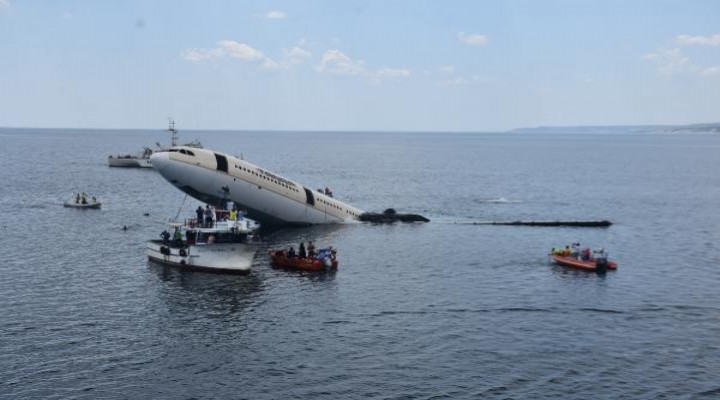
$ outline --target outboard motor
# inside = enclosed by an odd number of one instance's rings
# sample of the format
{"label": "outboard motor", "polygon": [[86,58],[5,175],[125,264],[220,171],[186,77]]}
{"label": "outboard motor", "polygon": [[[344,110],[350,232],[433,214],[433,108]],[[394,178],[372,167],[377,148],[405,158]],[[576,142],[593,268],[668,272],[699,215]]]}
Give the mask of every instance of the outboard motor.
{"label": "outboard motor", "polygon": [[607,272],[608,266],[608,261],[606,257],[599,257],[598,259],[597,257],[595,261],[596,265],[596,272],[600,273],[604,273]]}

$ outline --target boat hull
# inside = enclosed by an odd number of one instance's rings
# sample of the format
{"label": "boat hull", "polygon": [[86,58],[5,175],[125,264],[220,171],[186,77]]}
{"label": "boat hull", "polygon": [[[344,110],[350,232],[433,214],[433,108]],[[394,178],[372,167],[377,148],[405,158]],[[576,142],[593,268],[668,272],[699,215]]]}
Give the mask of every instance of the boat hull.
{"label": "boat hull", "polygon": [[86,204],[81,204],[70,202],[65,202],[63,206],[68,208],[85,209],[100,209],[101,207],[101,203],[97,202],[98,203]]}
{"label": "boat hull", "polygon": [[131,168],[152,168],[152,164],[149,158],[133,157],[125,157],[109,156],[108,159],[108,166],[112,167]]}
{"label": "boat hull", "polygon": [[[574,257],[554,255],[550,255],[556,264],[568,267],[585,270],[592,271],[598,270],[597,265],[595,260],[579,260]],[[607,268],[609,270],[613,270],[617,269],[617,263],[613,261],[608,261]]]}
{"label": "boat hull", "polygon": [[289,258],[284,255],[279,254],[275,251],[269,252],[273,265],[283,268],[291,268],[306,271],[320,271],[327,268],[332,269],[337,269],[338,265],[338,261],[333,259],[331,263],[326,263],[321,260],[308,258],[296,258],[298,257]]}
{"label": "boat hull", "polygon": [[255,245],[244,243],[232,243],[222,244],[177,246],[164,244],[160,241],[153,241],[147,242],[146,251],[149,260],[163,264],[187,269],[223,273],[246,274],[250,272],[252,263],[257,249]]}

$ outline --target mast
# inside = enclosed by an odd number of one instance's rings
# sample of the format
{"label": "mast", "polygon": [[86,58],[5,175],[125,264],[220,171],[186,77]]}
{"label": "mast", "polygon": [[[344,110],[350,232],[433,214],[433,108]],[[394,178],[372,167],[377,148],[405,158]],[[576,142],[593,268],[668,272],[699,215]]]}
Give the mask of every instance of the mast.
{"label": "mast", "polygon": [[175,128],[175,123],[173,119],[169,117],[169,125],[167,131],[171,133],[171,147],[175,147],[177,144],[177,135],[178,131]]}

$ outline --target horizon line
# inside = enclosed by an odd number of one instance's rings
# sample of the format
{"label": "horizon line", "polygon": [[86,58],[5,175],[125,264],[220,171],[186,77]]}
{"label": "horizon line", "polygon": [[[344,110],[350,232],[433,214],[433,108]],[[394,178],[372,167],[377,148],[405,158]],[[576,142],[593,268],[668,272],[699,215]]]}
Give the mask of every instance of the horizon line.
{"label": "horizon line", "polygon": [[[318,133],[461,133],[476,134],[499,133],[509,133],[519,130],[523,130],[557,128],[561,129],[574,128],[619,128],[624,127],[633,128],[646,127],[650,128],[665,127],[685,127],[709,125],[720,125],[720,122],[694,122],[696,123],[674,124],[614,124],[600,125],[596,124],[578,125],[543,125],[516,127],[504,130],[384,130],[380,129],[376,130],[328,129],[251,129],[247,128],[237,129],[222,128],[204,129],[200,128],[188,129],[178,129],[178,131],[213,132],[277,132]],[[51,130],[55,129],[70,130],[133,131],[167,131],[167,129],[149,128],[109,128],[87,127],[43,127],[21,126],[0,126],[0,129],[22,129]]]}
{"label": "horizon line", "polygon": [[[417,130],[356,130],[342,129],[338,130],[322,129],[317,130],[307,129],[300,129],[296,130],[286,129],[196,129],[176,129],[180,132],[188,132],[192,131],[199,132],[277,132],[318,133],[505,133],[511,130],[488,130],[484,131],[476,130]],[[67,127],[40,127],[18,126],[0,126],[0,129],[53,130],[77,130],[124,131],[167,131],[167,129],[149,128],[89,128]]]}

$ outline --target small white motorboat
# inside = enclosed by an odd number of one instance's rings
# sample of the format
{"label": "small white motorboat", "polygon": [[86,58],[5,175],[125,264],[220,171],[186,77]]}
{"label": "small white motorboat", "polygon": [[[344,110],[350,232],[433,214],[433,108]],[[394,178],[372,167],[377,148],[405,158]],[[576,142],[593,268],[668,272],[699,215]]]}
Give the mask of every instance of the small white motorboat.
{"label": "small white motorboat", "polygon": [[72,208],[85,209],[101,209],[101,203],[97,200],[95,196],[90,196],[84,193],[73,194],[71,198],[64,202],[64,207]]}

